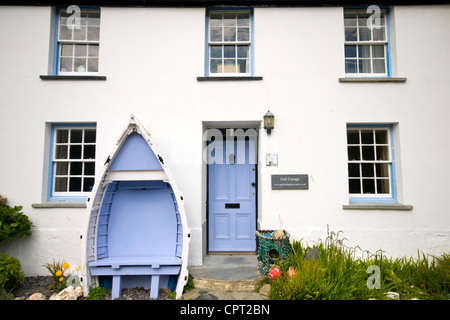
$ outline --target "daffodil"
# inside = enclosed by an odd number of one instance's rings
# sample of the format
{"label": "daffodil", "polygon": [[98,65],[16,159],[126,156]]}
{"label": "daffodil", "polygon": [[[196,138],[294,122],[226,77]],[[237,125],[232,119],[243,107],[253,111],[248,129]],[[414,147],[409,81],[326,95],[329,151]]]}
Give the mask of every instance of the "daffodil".
{"label": "daffodil", "polygon": [[61,276],[59,279],[59,282],[63,282],[64,280],[63,276],[62,278]]}
{"label": "daffodil", "polygon": [[63,268],[67,270],[68,268],[69,270],[70,266],[66,261],[62,266]]}
{"label": "daffodil", "polygon": [[57,270],[55,274],[57,277],[63,276],[61,275],[63,274],[61,270]]}

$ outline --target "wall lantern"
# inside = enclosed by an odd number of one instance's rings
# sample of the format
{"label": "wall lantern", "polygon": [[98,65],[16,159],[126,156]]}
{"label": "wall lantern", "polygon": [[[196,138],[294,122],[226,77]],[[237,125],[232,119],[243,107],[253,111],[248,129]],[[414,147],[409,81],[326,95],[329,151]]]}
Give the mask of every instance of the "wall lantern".
{"label": "wall lantern", "polygon": [[272,129],[274,129],[274,116],[269,110],[264,116],[264,129],[266,130],[267,134],[270,134]]}

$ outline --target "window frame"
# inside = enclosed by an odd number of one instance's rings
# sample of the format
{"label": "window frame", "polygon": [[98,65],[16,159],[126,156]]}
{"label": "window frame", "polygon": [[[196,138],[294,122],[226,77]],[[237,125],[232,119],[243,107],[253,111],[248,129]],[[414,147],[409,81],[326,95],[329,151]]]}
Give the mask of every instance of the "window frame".
{"label": "window frame", "polygon": [[[347,124],[346,131],[346,139],[348,139],[348,132],[351,130],[374,130],[378,130],[382,129],[387,131],[387,135],[389,160],[362,160],[362,159],[354,161],[349,160],[348,155],[348,146],[355,146],[355,144],[350,144],[346,140],[347,156],[347,190],[349,197],[349,203],[397,203],[396,181],[395,158],[395,154],[393,128],[393,124]],[[368,195],[363,193],[362,187],[362,181],[361,184],[361,193],[359,194],[350,193],[350,182],[351,178],[349,172],[349,164],[364,164],[362,163],[388,164],[389,177],[389,194],[377,193]],[[362,146],[365,145],[360,140],[358,146]],[[375,140],[374,141],[373,145],[375,149],[377,144]],[[361,170],[359,180],[363,179]],[[376,173],[374,173],[374,178],[376,181]]]}
{"label": "window frame", "polygon": [[[388,78],[392,77],[391,64],[391,50],[390,27],[390,11],[388,7],[380,6],[380,11],[384,13],[385,26],[385,40],[379,40],[359,41],[359,38],[355,41],[347,41],[345,38],[345,13],[367,14],[367,7],[357,7],[345,8],[343,9],[344,45],[344,70],[346,78]],[[358,72],[354,73],[347,73],[345,69],[347,58],[345,55],[345,49],[347,45],[355,45],[356,47],[357,57],[353,58],[357,60],[357,72],[360,58],[358,56],[358,46],[365,45],[370,45],[370,53],[371,73],[365,73]],[[384,61],[385,73],[373,73],[373,46],[383,45],[384,51]],[[371,29],[371,34],[373,34],[373,29]],[[359,37],[359,32],[357,32],[357,37]],[[358,31],[359,26],[356,27]]]}
{"label": "window frame", "polygon": [[[61,11],[66,11],[68,7],[67,6],[61,7],[56,7],[55,16],[54,39],[54,49],[53,56],[54,54],[53,65],[53,74],[57,76],[94,76],[99,74],[100,57],[100,29],[99,31],[99,41],[77,40],[59,40],[60,30],[60,23]],[[72,71],[60,71],[61,52],[62,48],[61,44],[77,44],[98,45],[98,56],[96,57],[98,60],[97,71],[87,71],[88,69],[84,72]],[[99,30],[101,27],[101,11],[100,7],[92,6],[80,6],[80,13],[89,12],[98,12],[100,15]],[[89,53],[86,53],[86,58],[89,57]],[[85,66],[88,68],[88,65]],[[76,56],[72,56],[73,58]]]}
{"label": "window frame", "polygon": [[[71,159],[67,158],[66,161],[62,161],[62,159],[55,159],[56,139],[56,131],[59,130],[96,129],[96,139],[94,143],[85,144],[82,140],[81,145],[95,145],[95,155],[97,150],[97,128],[96,123],[52,123],[51,125],[49,159],[48,188],[47,193],[48,191],[47,201],[86,201],[87,197],[91,194],[92,190],[88,191],[70,191],[62,192],[54,191],[55,187],[56,169],[56,163],[60,162],[82,162],[84,163],[89,162],[94,164],[94,175],[86,175],[95,179],[92,188],[95,184],[96,172],[96,156],[93,160],[83,159],[82,154],[80,160],[81,161],[70,161]],[[82,178],[86,176],[83,173],[79,176]],[[72,176],[68,170],[67,177]],[[68,145],[70,145],[71,141],[67,141]],[[70,153],[68,149],[66,153]]]}
{"label": "window frame", "polygon": [[[253,43],[254,35],[254,12],[253,8],[249,7],[237,7],[233,8],[206,8],[205,29],[205,77],[254,77],[254,47]],[[233,41],[227,42],[223,41],[219,42],[210,42],[210,17],[211,13],[220,13],[224,14],[229,13],[241,13],[249,13],[249,41]],[[210,70],[210,47],[214,45],[222,45],[220,46],[231,45],[235,46],[244,45],[249,45],[249,57],[248,61],[249,65],[249,72],[241,73],[237,72],[231,73],[212,73]],[[221,58],[225,60],[225,56]],[[238,59],[238,56],[233,59]]]}

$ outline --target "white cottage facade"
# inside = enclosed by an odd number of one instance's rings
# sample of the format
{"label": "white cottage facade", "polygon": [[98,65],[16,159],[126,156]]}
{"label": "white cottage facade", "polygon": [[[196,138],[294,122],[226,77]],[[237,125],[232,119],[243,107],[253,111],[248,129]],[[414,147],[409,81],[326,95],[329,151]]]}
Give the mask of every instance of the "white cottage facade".
{"label": "white cottage facade", "polygon": [[[213,251],[256,251],[255,231],[283,228],[295,239],[311,242],[326,238],[327,229],[344,232],[348,244],[374,252],[381,248],[389,256],[416,255],[418,251],[431,254],[441,254],[450,250],[450,199],[447,195],[450,176],[449,158],[450,44],[450,6],[446,1],[409,5],[386,1],[371,8],[361,2],[326,1],[250,1],[239,6],[225,2],[158,1],[154,4],[98,1],[96,6],[75,5],[67,12],[67,7],[29,1],[27,5],[0,6],[0,59],[3,63],[0,78],[0,194],[8,199],[8,205],[21,205],[35,226],[31,237],[9,240],[0,245],[0,249],[20,259],[23,270],[29,276],[47,274],[43,264],[54,260],[65,260],[72,264],[81,264],[88,217],[86,202],[107,158],[133,113],[150,133],[184,196],[184,205],[190,231],[189,266],[202,265],[205,255]],[[274,115],[274,129],[265,130],[263,119],[268,110]]]}

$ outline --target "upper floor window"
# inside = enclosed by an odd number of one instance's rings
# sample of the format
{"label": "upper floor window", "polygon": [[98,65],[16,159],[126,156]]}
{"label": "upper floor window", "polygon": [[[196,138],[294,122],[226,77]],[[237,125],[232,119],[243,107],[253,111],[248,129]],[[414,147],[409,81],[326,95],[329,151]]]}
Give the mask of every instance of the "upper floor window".
{"label": "upper floor window", "polygon": [[87,74],[98,73],[99,59],[100,18],[100,9],[81,9],[78,11],[74,11],[66,9],[60,9],[57,13],[57,44],[56,53],[57,57],[56,62],[57,74],[63,75],[80,74]]}
{"label": "upper floor window", "polygon": [[387,10],[380,10],[377,14],[378,19],[374,19],[372,13],[368,13],[364,10],[344,10],[345,44],[345,74],[351,76],[388,76],[388,35]]}
{"label": "upper floor window", "polygon": [[215,10],[209,10],[207,18],[207,36],[208,38],[206,75],[215,76],[240,75],[252,75],[252,10],[235,10],[231,11]]}

